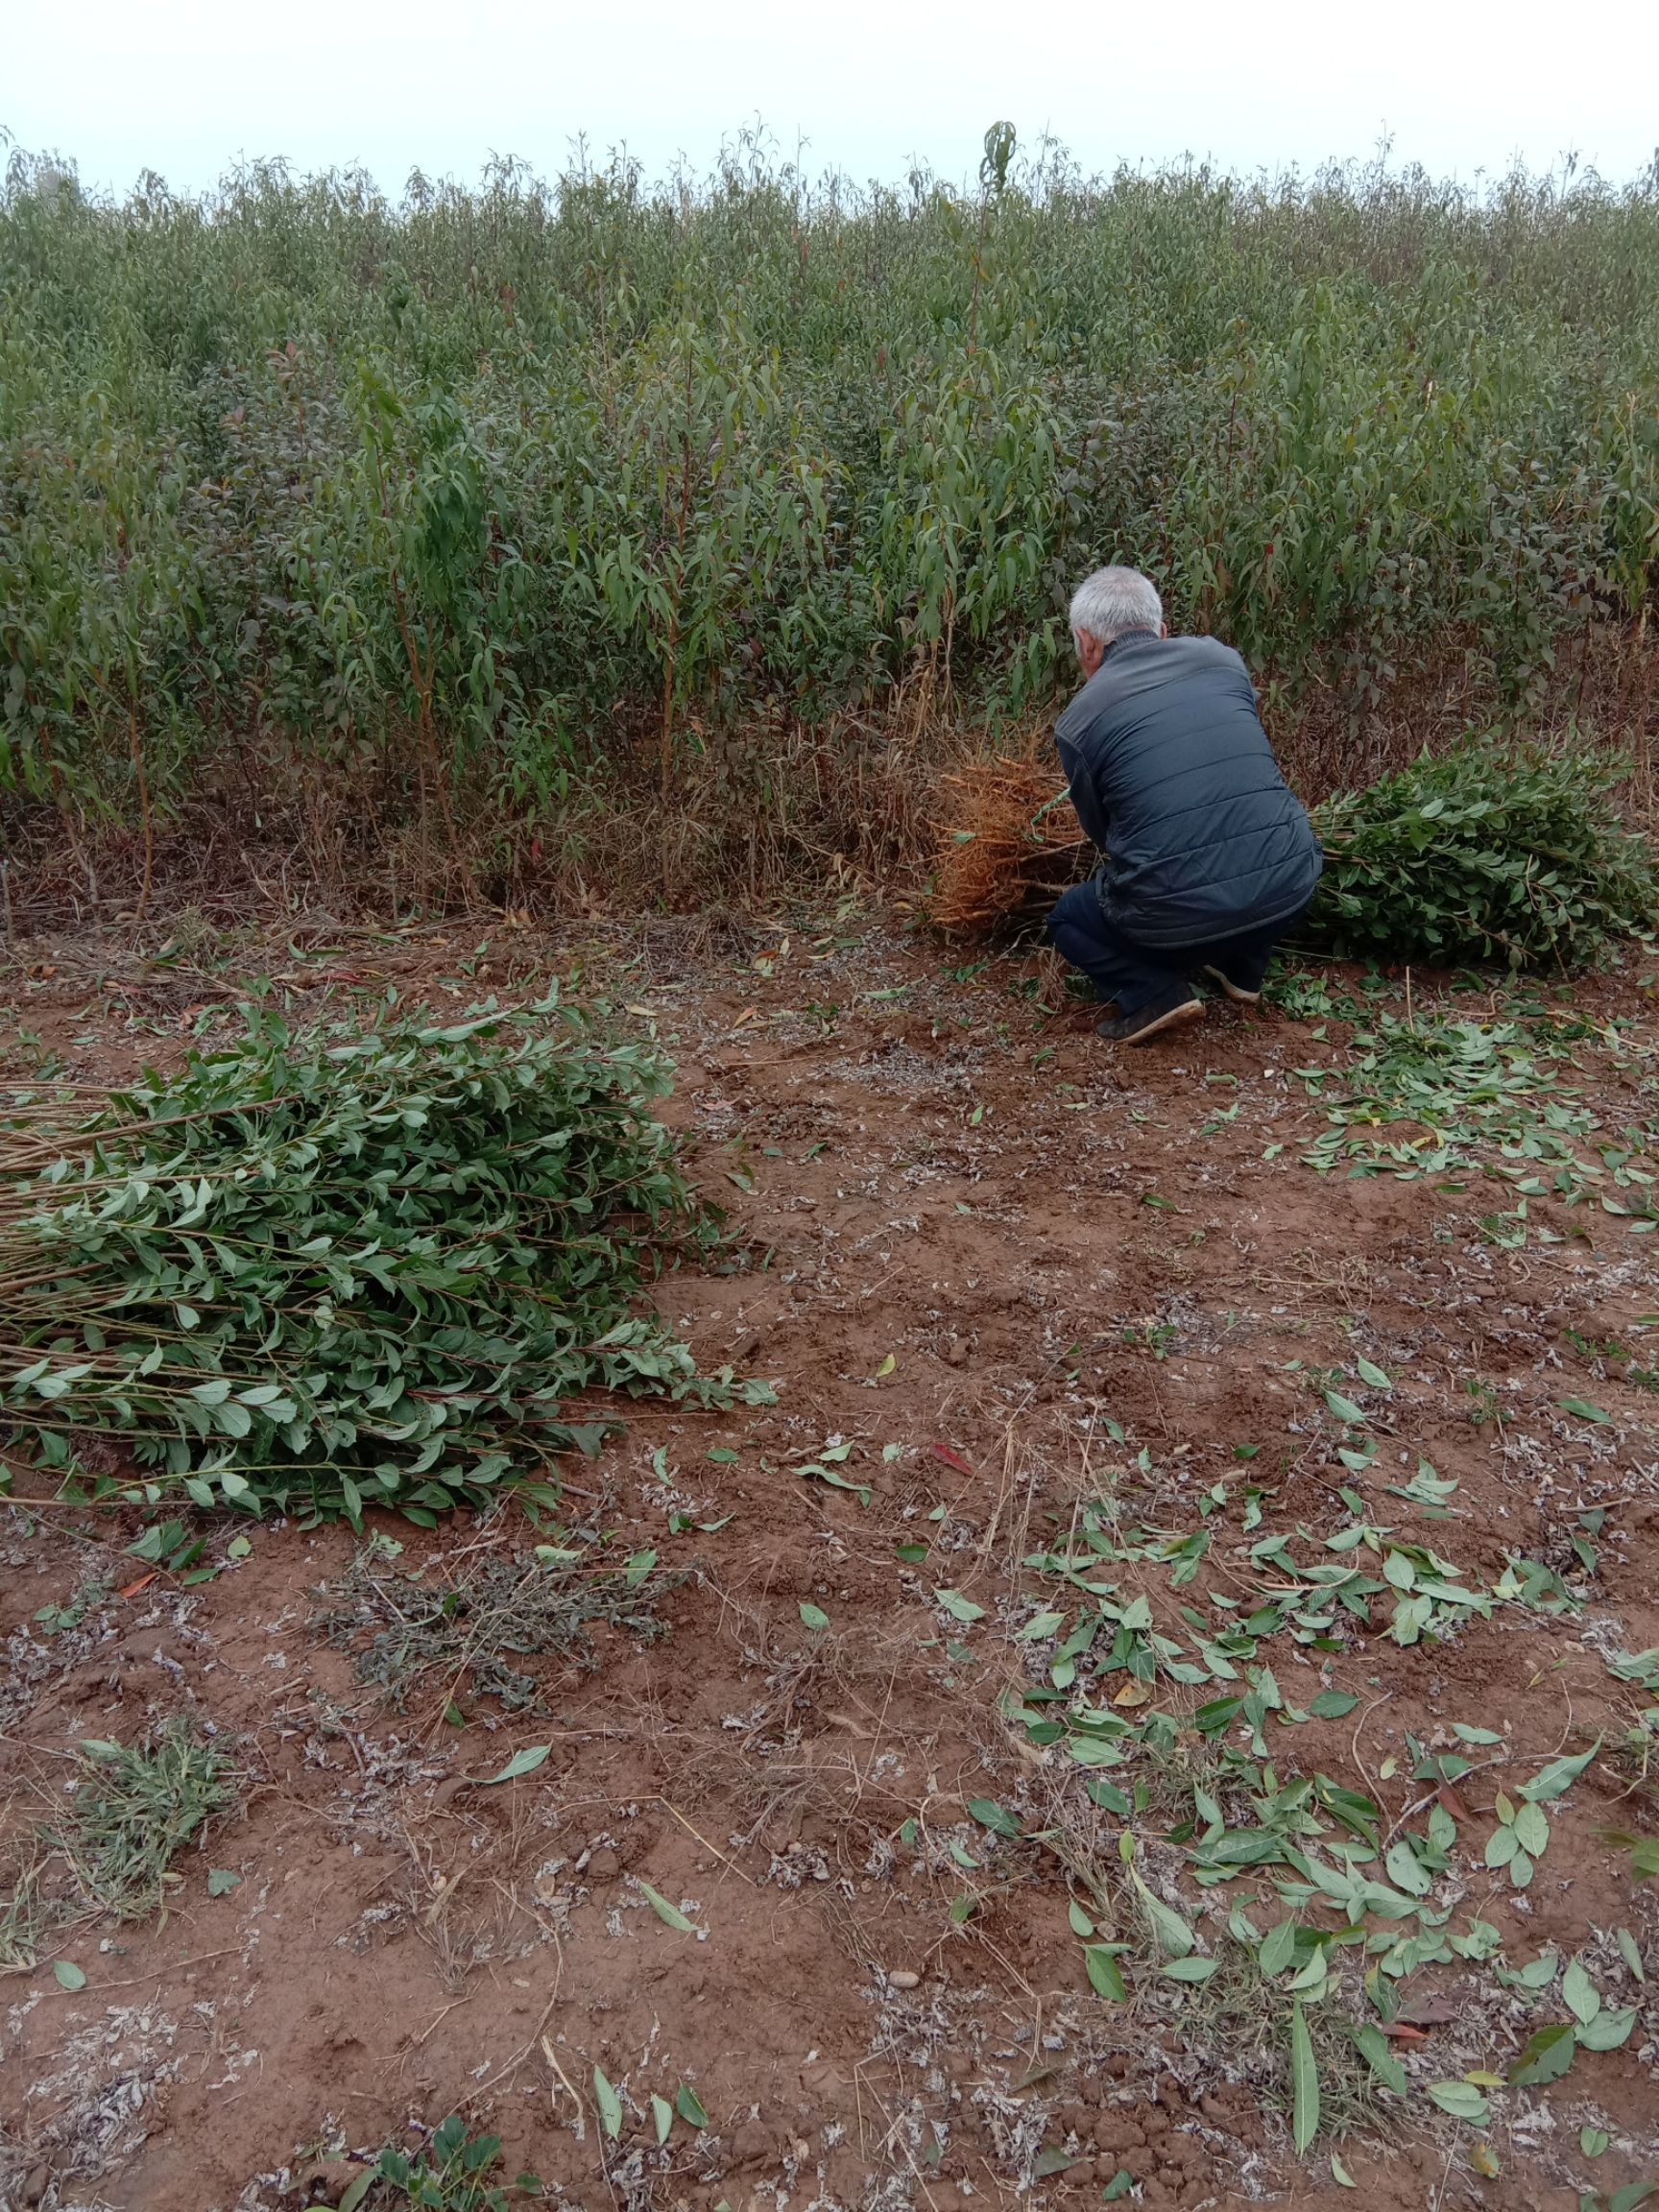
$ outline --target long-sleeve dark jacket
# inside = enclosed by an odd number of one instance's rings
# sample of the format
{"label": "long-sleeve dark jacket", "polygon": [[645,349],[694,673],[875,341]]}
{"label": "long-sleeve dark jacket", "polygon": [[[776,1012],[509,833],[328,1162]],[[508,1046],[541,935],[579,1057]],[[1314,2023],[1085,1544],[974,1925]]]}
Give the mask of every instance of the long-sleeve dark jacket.
{"label": "long-sleeve dark jacket", "polygon": [[1107,922],[1148,947],[1198,945],[1292,917],[1306,904],[1322,870],[1322,852],[1305,811],[1283,779],[1259,718],[1254,688],[1239,654],[1204,636],[1163,639],[1148,632],[1131,632],[1112,643],[1099,668],[1060,716],[1055,734],[1079,823],[1106,858],[1098,887]]}

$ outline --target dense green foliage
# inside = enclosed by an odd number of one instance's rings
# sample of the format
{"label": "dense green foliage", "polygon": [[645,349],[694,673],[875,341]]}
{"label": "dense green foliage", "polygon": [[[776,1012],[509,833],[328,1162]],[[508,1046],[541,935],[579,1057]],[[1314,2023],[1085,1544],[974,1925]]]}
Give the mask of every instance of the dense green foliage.
{"label": "dense green foliage", "polygon": [[52,1163],[9,1178],[0,1245],[0,1356],[4,1414],[50,1465],[108,1470],[98,1436],[136,1461],[147,1495],[182,1491],[200,1504],[359,1517],[364,1502],[394,1505],[421,1523],[460,1503],[486,1504],[498,1483],[545,1474],[549,1454],[598,1439],[565,1403],[584,1389],[731,1401],[731,1378],[698,1379],[688,1351],[636,1305],[642,1284],[675,1244],[706,1241],[710,1224],[675,1165],[673,1140],[649,1110],[668,1085],[664,1066],[632,1046],[599,1047],[575,1016],[546,1001],[525,1017],[478,1016],[441,1030],[409,1023],[296,1040],[274,1015],[251,1015],[247,1039],[123,1094],[71,1133],[34,1121],[13,1138],[14,1160]]}
{"label": "dense green foliage", "polygon": [[1469,695],[1502,714],[1537,697],[1561,633],[1593,612],[1631,615],[1650,600],[1659,538],[1659,179],[1625,189],[1517,177],[1483,196],[1378,170],[1267,187],[1190,172],[1086,180],[1057,159],[1024,169],[994,132],[979,189],[815,187],[742,150],[708,186],[646,188],[631,168],[576,169],[549,188],[504,165],[474,193],[415,181],[396,207],[361,179],[248,171],[202,204],[148,182],[121,205],[94,204],[60,174],[15,159],[0,205],[0,777],[12,791],[112,818],[264,773],[273,740],[441,821],[464,798],[524,820],[555,813],[568,782],[633,731],[672,753],[756,712],[810,719],[918,675],[996,708],[1042,700],[1064,655],[1067,587],[1103,557],[1141,563],[1165,584],[1173,619],[1229,637],[1279,694],[1325,682],[1363,708],[1408,671],[1455,656]]}
{"label": "dense green foliage", "polygon": [[1500,959],[1516,968],[1541,964],[1569,968],[1593,960],[1616,938],[1659,921],[1659,882],[1648,843],[1625,831],[1609,794],[1624,774],[1621,763],[1578,747],[1552,751],[1473,740],[1435,760],[1424,758],[1363,792],[1339,795],[1316,812],[1328,860],[1309,926],[1338,952],[1448,964]]}

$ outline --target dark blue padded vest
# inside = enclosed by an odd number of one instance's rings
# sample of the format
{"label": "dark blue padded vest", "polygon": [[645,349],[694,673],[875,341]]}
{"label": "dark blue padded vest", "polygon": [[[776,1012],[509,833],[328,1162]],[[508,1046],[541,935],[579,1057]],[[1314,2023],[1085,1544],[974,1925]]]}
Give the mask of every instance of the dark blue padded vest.
{"label": "dark blue padded vest", "polygon": [[1098,885],[1108,923],[1149,948],[1200,945],[1293,917],[1308,902],[1321,872],[1324,855],[1304,809],[1285,781],[1259,718],[1254,689],[1241,656],[1216,639],[1199,637],[1161,639],[1149,632],[1131,632],[1113,642],[1099,669],[1062,713],[1055,730],[1061,761],[1082,827],[1106,858]]}

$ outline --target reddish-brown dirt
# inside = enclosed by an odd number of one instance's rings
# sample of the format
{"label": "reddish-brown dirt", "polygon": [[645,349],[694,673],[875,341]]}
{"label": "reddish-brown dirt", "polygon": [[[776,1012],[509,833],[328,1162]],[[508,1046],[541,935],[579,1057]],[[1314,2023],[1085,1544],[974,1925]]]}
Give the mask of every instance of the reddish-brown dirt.
{"label": "reddish-brown dirt", "polygon": [[[572,972],[679,1064],[669,1116],[737,1236],[728,1269],[665,1279],[659,1303],[704,1360],[776,1380],[777,1406],[712,1415],[641,1402],[599,1457],[565,1467],[572,1516],[685,1575],[657,1601],[665,1638],[599,1627],[590,1670],[529,1656],[533,1701],[510,1711],[457,1667],[384,1689],[357,1678],[368,1632],[331,1644],[317,1621],[359,1548],[348,1528],[213,1530],[213,1578],[184,1587],[125,1555],[140,1522],[41,1503],[0,1517],[1,1772],[12,1849],[60,1807],[80,1739],[137,1740],[171,1714],[193,1716],[234,1758],[239,1799],[185,1855],[160,1924],[82,1923],[0,1991],[0,2201],[128,2212],[258,2212],[336,2200],[365,2157],[458,2110],[566,2204],[708,2208],[1094,2203],[1125,2169],[1143,2206],[1559,2207],[1659,2174],[1657,1913],[1606,1832],[1655,1825],[1637,1771],[1615,1755],[1640,1703],[1602,1656],[1658,1644],[1654,1393],[1585,1345],[1642,1343],[1638,1321],[1657,1305],[1648,1244],[1621,1216],[1533,1202],[1563,1241],[1493,1244],[1479,1224],[1514,1199],[1503,1184],[1318,1178],[1300,1156],[1327,1122],[1289,1071],[1342,1056],[1347,1025],[1223,1008],[1162,1049],[1105,1047],[1045,962],[1009,956],[969,968],[849,908],[830,924],[740,923],[343,949],[159,971],[114,948],[43,947],[14,964],[10,1076],[53,1052],[88,1076],[165,1056],[263,960],[295,1011],[337,1015],[355,990],[448,1002]],[[1049,1651],[1017,1631],[1066,1592],[1024,1561],[1063,1545],[1086,1499],[1114,1496],[1125,1527],[1214,1531],[1214,1551],[1186,1589],[1151,1560],[1105,1571],[1171,1635],[1272,1528],[1311,1545],[1348,1522],[1345,1483],[1393,1530],[1488,1588],[1516,1551],[1578,1577],[1566,1612],[1501,1606],[1446,1640],[1401,1648],[1377,1621],[1323,1652],[1280,1637],[1270,1654],[1286,1705],[1305,1709],[1324,1680],[1360,1699],[1344,1718],[1272,1731],[1278,1781],[1322,1772],[1420,1825],[1425,1795],[1406,1739],[1440,1751],[1458,1723],[1499,1733],[1504,1773],[1479,1767],[1449,1796],[1457,1830],[1445,1899],[1495,1925],[1514,1966],[1551,1944],[1591,1965],[1608,2006],[1640,2008],[1631,2038],[1547,2089],[1495,2090],[1488,2129],[1441,2117],[1425,2085],[1505,2072],[1537,2020],[1483,1963],[1428,1966],[1408,1985],[1428,2025],[1396,2043],[1413,2092],[1296,2157],[1276,2029],[1157,1973],[1121,1874],[1126,1826],[1151,1882],[1215,1945],[1238,1898],[1280,1919],[1261,1867],[1208,1892],[1192,1887],[1158,1800],[1128,1823],[1082,1794],[1088,1770],[1030,1741],[1006,1699],[1046,1682]],[[1560,1003],[1636,1017],[1622,1052],[1585,1038],[1575,1072],[1610,1131],[1648,1120],[1659,1027],[1632,972]],[[1529,1890],[1482,1864],[1497,1790],[1601,1737],[1602,1752],[1564,1798]],[[427,1584],[540,1539],[514,1503],[486,1524],[377,1527]],[[1348,1391],[1359,1357],[1394,1379],[1371,1403],[1374,1466],[1347,1473],[1323,1390]],[[1093,1991],[1068,1900],[1134,1943],[1126,2004]],[[709,2115],[658,2149],[649,2102],[685,2083]],[[1459,1484],[1445,1519],[1393,1494],[1423,1458]],[[1596,1576],[1579,1575],[1570,1541],[1597,1507]],[[1000,1839],[968,1811],[975,1799],[1009,1809],[1024,1833]],[[596,2066],[623,2100],[619,2138],[599,2125]],[[529,1745],[550,1752],[521,1780],[488,1782]],[[659,1917],[646,1884],[692,1920],[689,1935]],[[1629,1930],[1649,1980],[1623,1965],[1616,1929]],[[1109,1927],[1089,1865],[1127,1917]],[[1216,1693],[1158,1690],[1181,1713]]]}

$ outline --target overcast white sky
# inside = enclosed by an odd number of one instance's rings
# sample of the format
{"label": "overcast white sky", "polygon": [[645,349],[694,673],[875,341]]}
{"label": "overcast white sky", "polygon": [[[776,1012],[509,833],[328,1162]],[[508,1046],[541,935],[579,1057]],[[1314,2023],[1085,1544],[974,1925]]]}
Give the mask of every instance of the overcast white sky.
{"label": "overcast white sky", "polygon": [[682,153],[702,171],[727,135],[758,117],[785,153],[805,139],[805,166],[899,181],[916,156],[951,180],[973,175],[987,124],[1006,115],[1028,146],[1046,128],[1091,171],[1195,156],[1245,173],[1370,155],[1386,133],[1393,157],[1468,180],[1523,157],[1536,169],[1573,153],[1619,182],[1646,168],[1659,147],[1659,7],[1654,0],[1599,0],[1576,12],[1528,0],[1214,0],[1058,7],[1041,0],[821,0],[806,8],[781,0],[337,0],[228,5],[221,0],[6,0],[0,11],[0,123],[24,149],[68,156],[89,187],[125,189],[149,166],[179,190],[205,189],[237,158],[283,156],[302,170],[359,163],[395,193],[413,167],[472,182],[491,152],[519,155],[551,176],[580,132],[597,154],[624,145],[659,174]]}

